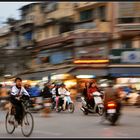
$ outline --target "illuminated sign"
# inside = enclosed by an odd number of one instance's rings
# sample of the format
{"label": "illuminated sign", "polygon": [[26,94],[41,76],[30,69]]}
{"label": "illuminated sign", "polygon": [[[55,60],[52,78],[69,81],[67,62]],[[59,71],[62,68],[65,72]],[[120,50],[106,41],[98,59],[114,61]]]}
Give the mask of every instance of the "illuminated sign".
{"label": "illuminated sign", "polygon": [[110,61],[106,59],[104,60],[75,60],[74,63],[77,64],[85,64],[98,63],[108,63]]}
{"label": "illuminated sign", "polygon": [[123,63],[132,64],[139,64],[140,62],[140,49],[136,49],[133,48],[129,49],[114,49],[110,50],[109,60],[111,61],[108,61],[112,64],[119,64]]}

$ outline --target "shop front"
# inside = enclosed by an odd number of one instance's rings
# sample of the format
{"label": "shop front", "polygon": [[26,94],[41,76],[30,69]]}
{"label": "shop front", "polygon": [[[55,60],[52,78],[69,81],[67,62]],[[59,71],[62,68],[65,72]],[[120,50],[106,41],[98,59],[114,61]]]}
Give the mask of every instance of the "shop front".
{"label": "shop front", "polygon": [[108,73],[107,69],[95,68],[79,68],[75,69],[72,71],[71,72],[72,75],[74,75],[77,81],[77,91],[80,95],[83,91],[84,86],[85,88],[85,83],[87,82],[91,82],[93,80],[97,81],[97,83],[102,79],[104,79],[108,74]]}
{"label": "shop front", "polygon": [[109,71],[109,76],[116,81],[116,85],[119,86],[127,86],[131,85],[133,88],[140,89],[140,57],[140,49],[131,48],[129,49],[112,49],[110,55],[110,63],[108,71]]}
{"label": "shop front", "polygon": [[115,79],[117,87],[118,86],[132,86],[132,87],[137,89],[138,91],[140,88],[140,68],[128,67],[130,68],[123,67],[121,68],[110,68],[109,70],[110,78],[111,76],[114,80]]}

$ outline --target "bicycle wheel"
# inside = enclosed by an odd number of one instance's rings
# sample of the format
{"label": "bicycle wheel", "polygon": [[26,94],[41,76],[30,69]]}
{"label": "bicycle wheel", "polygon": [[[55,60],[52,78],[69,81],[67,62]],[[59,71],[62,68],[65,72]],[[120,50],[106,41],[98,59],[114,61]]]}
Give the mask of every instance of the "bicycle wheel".
{"label": "bicycle wheel", "polygon": [[26,112],[23,118],[21,128],[22,134],[27,137],[29,137],[32,133],[34,126],[34,122],[32,114],[30,112]]}
{"label": "bicycle wheel", "polygon": [[9,111],[6,115],[5,125],[7,133],[12,134],[14,132],[15,128],[14,121],[15,123],[15,116],[10,114]]}

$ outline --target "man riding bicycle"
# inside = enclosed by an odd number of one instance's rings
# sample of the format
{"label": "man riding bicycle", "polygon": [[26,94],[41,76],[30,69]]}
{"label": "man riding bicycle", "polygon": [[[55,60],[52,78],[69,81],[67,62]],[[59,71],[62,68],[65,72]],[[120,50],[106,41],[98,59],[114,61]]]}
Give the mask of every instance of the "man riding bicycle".
{"label": "man riding bicycle", "polygon": [[10,98],[11,96],[11,102],[15,107],[16,112],[15,116],[15,120],[19,123],[17,124],[21,124],[21,122],[23,118],[23,111],[22,100],[21,102],[20,97],[23,97],[28,100],[29,98],[29,94],[22,85],[22,79],[20,78],[16,78],[15,80],[15,84],[12,88],[11,92],[10,96],[11,94]]}

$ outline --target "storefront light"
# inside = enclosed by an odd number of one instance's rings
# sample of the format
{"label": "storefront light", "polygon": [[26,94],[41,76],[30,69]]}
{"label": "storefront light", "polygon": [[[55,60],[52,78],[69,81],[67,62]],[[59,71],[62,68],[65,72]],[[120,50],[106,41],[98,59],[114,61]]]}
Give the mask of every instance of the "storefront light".
{"label": "storefront light", "polygon": [[97,76],[93,75],[77,75],[76,78],[95,78]]}
{"label": "storefront light", "polygon": [[87,63],[108,63],[110,61],[107,59],[103,60],[75,60],[74,63],[77,64],[84,63],[82,64]]}
{"label": "storefront light", "polygon": [[42,80],[44,81],[48,81],[48,77],[43,77]]}
{"label": "storefront light", "polygon": [[65,79],[71,75],[67,74],[59,74],[57,75],[53,75],[51,78],[52,80]]}
{"label": "storefront light", "polygon": [[68,80],[63,83],[65,84],[67,88],[69,88],[76,85],[77,84],[76,80]]}

